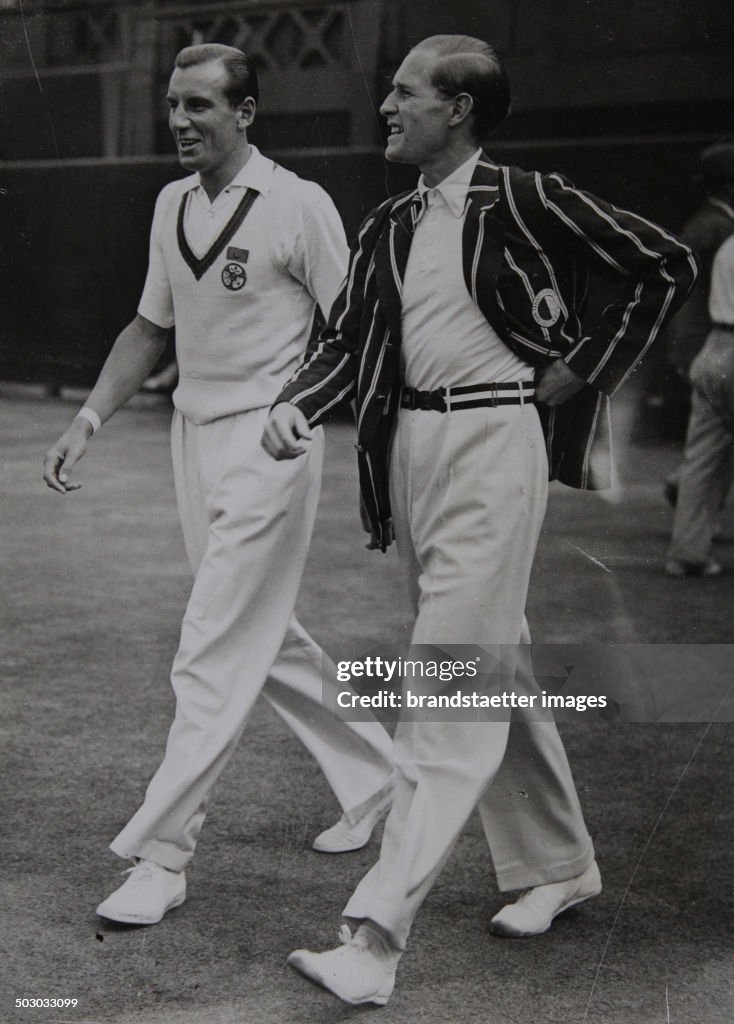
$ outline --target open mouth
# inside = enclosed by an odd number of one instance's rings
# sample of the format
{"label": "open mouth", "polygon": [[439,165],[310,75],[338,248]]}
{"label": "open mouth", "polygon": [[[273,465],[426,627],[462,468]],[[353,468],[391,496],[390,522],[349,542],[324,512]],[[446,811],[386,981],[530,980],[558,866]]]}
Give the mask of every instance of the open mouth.
{"label": "open mouth", "polygon": [[388,125],[389,132],[389,136],[392,137],[398,135],[403,134],[403,129],[398,126],[399,125],[393,124]]}
{"label": "open mouth", "polygon": [[178,138],[177,143],[179,148],[182,152],[186,152],[191,150],[199,143],[199,139],[182,138]]}

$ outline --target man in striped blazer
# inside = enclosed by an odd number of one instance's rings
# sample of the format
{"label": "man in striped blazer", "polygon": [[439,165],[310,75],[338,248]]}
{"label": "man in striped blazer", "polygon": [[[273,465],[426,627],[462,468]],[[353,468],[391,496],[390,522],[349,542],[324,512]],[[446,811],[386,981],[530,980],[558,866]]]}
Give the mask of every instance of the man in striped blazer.
{"label": "man in striped blazer", "polygon": [[[436,36],[414,47],[401,66],[381,110],[389,129],[386,157],[421,168],[417,190],[387,201],[367,217],[353,246],[349,272],[324,334],[272,408],[262,443],[275,458],[296,458],[308,447],[311,429],[341,403],[356,398],[361,489],[375,544],[384,550],[395,536],[417,615],[412,637],[416,649],[474,650],[477,645],[508,645],[515,653],[518,685],[533,686],[524,613],[529,577],[546,504],[548,475],[578,487],[600,487],[609,481],[607,398],[634,368],[687,293],[696,275],[692,253],[662,228],[578,190],[559,175],[530,174],[493,163],[479,145],[509,110],[509,83],[498,57],[486,43],[463,36]],[[598,893],[602,885],[562,745],[554,724],[513,714],[512,721],[400,721],[395,736],[397,783],[378,862],[360,883],[343,912],[357,931],[342,930],[343,946],[320,954],[299,949],[288,962],[350,1003],[387,1002],[411,924],[475,805],[479,808],[501,890],[530,889],[492,919],[490,930],[507,936],[539,934],[562,911]],[[584,302],[591,273],[618,284],[618,296],[592,324],[583,323]]]}

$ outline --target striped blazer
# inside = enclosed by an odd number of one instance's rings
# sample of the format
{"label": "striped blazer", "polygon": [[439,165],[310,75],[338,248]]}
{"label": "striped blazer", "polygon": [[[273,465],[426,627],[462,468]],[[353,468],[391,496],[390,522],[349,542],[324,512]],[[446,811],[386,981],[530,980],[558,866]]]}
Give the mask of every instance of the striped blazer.
{"label": "striped blazer", "polygon": [[[470,294],[505,344],[536,369],[560,357],[588,383],[561,407],[539,407],[547,443],[551,478],[576,487],[598,489],[609,485],[611,476],[608,398],[633,370],[690,290],[697,271],[691,250],[659,226],[579,190],[560,175],[533,173],[495,164],[483,153],[470,184],[462,236],[464,278]],[[384,551],[392,537],[387,465],[390,440],[400,395],[399,350],[401,339],[402,283],[419,204],[417,190],[389,199],[366,217],[353,244],[348,274],[326,327],[278,398],[299,406],[312,426],[322,421],[340,404],[356,398],[360,482],[365,507],[376,538]],[[616,284],[616,299],[590,324],[582,321],[590,275],[603,277]]]}

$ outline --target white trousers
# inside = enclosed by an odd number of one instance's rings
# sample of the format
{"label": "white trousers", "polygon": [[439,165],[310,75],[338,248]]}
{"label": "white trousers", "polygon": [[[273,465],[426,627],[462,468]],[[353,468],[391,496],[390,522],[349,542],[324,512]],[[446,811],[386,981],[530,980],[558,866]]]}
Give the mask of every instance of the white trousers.
{"label": "white trousers", "polygon": [[734,332],[713,329],[691,366],[690,374],[692,386],[691,407],[683,459],[678,474],[678,494],[669,557],[694,564],[704,564],[709,557],[713,535],[731,484],[734,453]]}
{"label": "white trousers", "polygon": [[[547,463],[541,427],[534,406],[500,406],[451,413],[401,410],[392,453],[391,496],[399,553],[417,613],[412,639],[417,645],[528,645],[530,638],[524,616],[529,578],[547,500]],[[478,806],[501,890],[564,880],[584,872],[594,857],[561,739],[552,721],[526,721],[527,713],[514,712],[504,721],[400,721],[395,736],[396,785],[394,803],[387,820],[379,860],[360,883],[343,912],[348,918],[373,920],[386,930],[398,948],[403,948],[416,913],[449,856],[473,809]],[[529,646],[517,646],[517,689],[534,692]]]}
{"label": "white trousers", "polygon": [[177,499],[187,552],[195,577],[170,678],[176,697],[176,714],[169,733],[164,759],[148,787],[143,804],[110,846],[121,857],[145,857],[173,870],[182,870],[193,854],[211,789],[235,748],[251,709],[260,691],[315,757],[344,810],[353,820],[389,788],[392,770],[391,740],[379,722],[346,723],[327,708],[335,706],[335,694],[346,687],[336,680],[336,668],[293,616],[317,508],[323,455],[323,432],[317,430],[308,453],[298,460],[275,462],[259,444],[268,409],[258,409],[198,426],[175,412],[172,428],[172,451]]}

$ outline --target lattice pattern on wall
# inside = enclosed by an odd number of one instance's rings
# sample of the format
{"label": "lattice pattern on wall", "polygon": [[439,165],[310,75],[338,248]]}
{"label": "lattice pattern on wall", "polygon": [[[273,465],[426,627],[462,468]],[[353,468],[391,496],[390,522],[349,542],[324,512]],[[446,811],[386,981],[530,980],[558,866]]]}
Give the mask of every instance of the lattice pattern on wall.
{"label": "lattice pattern on wall", "polygon": [[263,10],[261,6],[245,11],[208,11],[200,9],[177,12],[171,9],[157,12],[171,24],[166,34],[175,51],[188,44],[214,41],[226,43],[247,51],[255,60],[260,69],[276,71],[280,68],[313,68],[344,67],[348,63],[345,33],[348,29],[348,3],[309,6],[291,6],[285,9]]}

